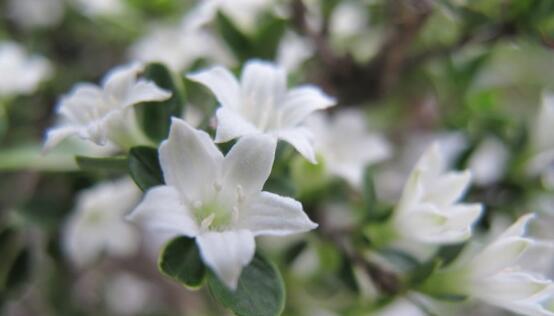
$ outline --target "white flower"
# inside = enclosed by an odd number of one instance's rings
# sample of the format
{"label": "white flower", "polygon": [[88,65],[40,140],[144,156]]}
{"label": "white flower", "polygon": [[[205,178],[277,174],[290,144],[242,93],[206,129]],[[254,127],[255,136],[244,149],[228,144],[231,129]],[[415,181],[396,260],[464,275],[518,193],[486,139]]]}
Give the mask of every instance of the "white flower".
{"label": "white flower", "polygon": [[309,220],[298,201],[261,190],[269,175],[273,164],[276,142],[263,134],[241,138],[224,157],[207,133],[194,129],[187,122],[174,118],[169,137],[159,148],[160,161],[166,185],[158,186],[149,190],[141,204],[128,216],[132,220],[137,221],[158,232],[195,237],[203,260],[226,285],[235,289],[242,269],[253,259],[255,248],[255,235],[286,235],[310,230],[318,226]]}
{"label": "white flower", "polygon": [[40,82],[50,76],[52,72],[50,64],[45,58],[36,55],[30,56],[26,53],[24,49],[16,43],[12,42],[0,41],[0,98],[20,94],[28,94],[34,92]]}
{"label": "white flower", "polygon": [[405,299],[397,299],[397,300],[381,309],[369,315],[374,316],[422,316],[426,315],[422,310],[415,305],[409,301]]}
{"label": "white flower", "polygon": [[275,6],[276,2],[275,0],[235,0],[231,1],[225,0],[204,0],[203,6],[209,6],[215,10],[219,10],[232,20],[235,25],[243,32],[250,33],[255,30],[256,25],[262,13],[266,11],[273,11],[279,15],[279,8]]}
{"label": "white flower", "polygon": [[161,62],[166,64],[175,71],[180,72],[184,70],[198,59],[203,58],[220,63],[228,65],[233,64],[233,58],[220,41],[203,26],[211,19],[215,11],[205,6],[199,5],[187,14],[179,25],[174,26],[156,27],[149,33],[132,46],[129,53],[132,59],[138,60],[144,62]]}
{"label": "white flower", "polygon": [[77,84],[70,93],[62,98],[57,106],[57,112],[62,118],[61,124],[48,130],[44,147],[46,151],[60,143],[65,138],[76,135],[83,139],[89,140],[98,145],[104,145],[112,143],[122,148],[127,148],[138,143],[148,142],[137,124],[133,105],[141,102],[165,100],[170,97],[171,93],[160,88],[150,81],[136,78],[138,74],[142,69],[142,65],[132,64],[113,69],[105,77],[101,86],[87,83]]}
{"label": "white flower", "polygon": [[123,12],[127,8],[122,0],[73,0],[74,3],[84,14],[92,16],[111,16],[119,14]]}
{"label": "white flower", "polygon": [[479,217],[482,211],[482,204],[473,204],[457,203],[469,184],[471,175],[469,171],[457,172],[444,172],[444,160],[437,143],[433,143],[427,150],[420,159],[411,174],[406,184],[400,201],[392,216],[396,232],[407,240],[430,244],[456,243],[465,240],[471,236],[472,226]]}
{"label": "white flower", "polygon": [[335,100],[321,92],[317,87],[306,85],[291,89],[287,91],[287,72],[281,67],[264,61],[248,61],[242,73],[240,84],[228,70],[222,67],[216,67],[188,76],[191,80],[196,81],[208,87],[216,97],[221,105],[216,114],[218,123],[215,142],[225,142],[238,137],[251,134],[266,133],[288,142],[310,161],[315,163],[315,155],[311,139],[313,134],[300,124],[314,111],[327,108],[335,104]]}
{"label": "white flower", "polygon": [[509,153],[505,145],[501,141],[494,137],[488,137],[483,141],[482,141],[474,152],[469,160],[468,166],[472,173],[474,182],[479,185],[488,185],[498,181],[502,176],[504,174],[509,157]]}
{"label": "white flower", "polygon": [[342,110],[330,117],[322,113],[315,113],[308,119],[306,124],[313,133],[315,141],[315,148],[317,153],[323,158],[325,166],[331,174],[342,177],[355,187],[359,188],[362,184],[364,169],[369,165],[383,160],[389,157],[391,150],[390,146],[382,136],[370,133],[367,126],[367,122],[364,113],[358,110]]}
{"label": "white flower", "polygon": [[139,237],[134,228],[124,220],[124,215],[130,211],[139,201],[141,193],[132,180],[126,178],[113,182],[105,182],[80,192],[77,198],[76,206],[64,228],[63,237],[63,247],[69,257],[77,266],[81,267],[91,264],[104,253],[114,256],[124,256],[132,254],[138,248]]}
{"label": "white flower", "polygon": [[63,17],[64,11],[64,4],[62,0],[9,0],[7,7],[9,17],[15,21],[19,25],[25,28],[33,28],[50,27],[59,23]]}
{"label": "white flower", "polygon": [[533,155],[528,165],[528,172],[532,175],[541,175],[546,179],[554,177],[554,139],[552,136],[552,127],[554,124],[554,95],[550,94],[544,94],[540,110],[533,126],[531,143]]}
{"label": "white flower", "polygon": [[465,267],[464,274],[456,270],[452,272],[459,282],[455,284],[463,289],[465,294],[482,300],[490,304],[525,315],[534,316],[554,316],[554,305],[552,305],[554,297],[554,286],[551,281],[542,276],[523,269],[518,263],[523,255],[528,251],[538,247],[544,247],[543,243],[524,236],[528,222],[534,217],[532,213],[521,217],[510,227],[469,261]]}
{"label": "white flower", "polygon": [[277,53],[276,62],[290,72],[296,71],[302,63],[313,55],[314,51],[313,45],[310,42],[291,31],[287,31],[280,42]]}
{"label": "white flower", "polygon": [[160,299],[159,292],[155,285],[135,275],[125,272],[121,272],[108,279],[105,291],[101,291],[105,294],[105,300],[108,308],[117,315],[138,315],[147,311],[153,310],[152,306]]}

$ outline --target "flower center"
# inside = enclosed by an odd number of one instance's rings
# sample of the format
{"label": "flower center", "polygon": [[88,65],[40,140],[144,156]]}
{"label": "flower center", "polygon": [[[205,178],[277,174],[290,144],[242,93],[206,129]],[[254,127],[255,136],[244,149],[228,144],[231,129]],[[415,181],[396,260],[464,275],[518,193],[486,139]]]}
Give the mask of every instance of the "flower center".
{"label": "flower center", "polygon": [[224,228],[230,224],[232,217],[232,213],[224,207],[217,201],[212,201],[205,203],[197,202],[193,205],[194,209],[194,213],[198,222],[203,230],[220,230]]}

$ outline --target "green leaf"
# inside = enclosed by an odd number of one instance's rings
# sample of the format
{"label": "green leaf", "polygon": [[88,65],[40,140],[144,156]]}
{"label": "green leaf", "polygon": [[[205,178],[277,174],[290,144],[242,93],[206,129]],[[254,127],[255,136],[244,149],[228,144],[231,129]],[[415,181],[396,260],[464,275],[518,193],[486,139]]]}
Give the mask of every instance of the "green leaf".
{"label": "green leaf", "polygon": [[206,270],[200,256],[199,250],[193,238],[181,236],[176,238],[169,242],[163,250],[159,258],[158,265],[160,271],[165,275],[190,288],[194,288],[199,287],[202,283],[206,274]]}
{"label": "green leaf", "polygon": [[81,170],[90,171],[98,171],[121,172],[127,172],[127,166],[128,164],[127,157],[123,156],[111,157],[104,157],[100,158],[92,157],[76,156],[75,159],[78,165]]}
{"label": "green leaf", "polygon": [[128,169],[131,176],[137,185],[144,191],[152,187],[159,185],[164,184],[163,175],[159,161],[157,148],[155,148],[144,146],[139,146],[130,148],[128,160]]}
{"label": "green leaf", "polygon": [[251,53],[253,50],[253,44],[250,38],[244,34],[235,26],[233,22],[222,13],[218,12],[216,19],[216,23],[219,33],[222,37],[233,53],[240,61],[244,61],[251,57]]}
{"label": "green leaf", "polygon": [[442,267],[446,267],[447,266],[455,260],[461,253],[464,249],[466,245],[466,243],[458,243],[460,244],[447,245],[440,247],[435,256],[435,258],[439,259],[442,263]]}
{"label": "green leaf", "polygon": [[185,102],[185,90],[183,80],[176,74],[171,71],[165,66],[159,63],[153,63],[148,65],[145,69],[143,77],[152,80],[157,85],[162,88],[172,92],[171,98],[160,102],[147,102],[143,103],[137,107],[137,114],[144,130],[145,134],[153,140],[159,142],[167,138],[171,122],[171,117],[180,117],[183,113]]}
{"label": "green leaf", "polygon": [[237,289],[233,291],[228,288],[213,274],[209,274],[208,281],[209,287],[213,295],[220,303],[234,312],[237,316],[273,316],[280,315],[284,309],[285,297],[285,291],[282,279],[278,270],[261,255],[256,254],[252,261],[248,266],[244,268],[238,283]]}
{"label": "green leaf", "polygon": [[260,26],[256,35],[254,51],[255,57],[271,60],[273,60],[276,56],[277,49],[286,28],[286,20],[275,18],[270,16],[262,20],[267,21]]}
{"label": "green leaf", "polygon": [[364,175],[363,182],[363,187],[362,196],[365,207],[366,215],[364,218],[366,218],[371,221],[381,222],[387,220],[392,213],[392,210],[383,207],[378,201],[374,182],[373,178],[374,172],[372,168],[366,168]]}

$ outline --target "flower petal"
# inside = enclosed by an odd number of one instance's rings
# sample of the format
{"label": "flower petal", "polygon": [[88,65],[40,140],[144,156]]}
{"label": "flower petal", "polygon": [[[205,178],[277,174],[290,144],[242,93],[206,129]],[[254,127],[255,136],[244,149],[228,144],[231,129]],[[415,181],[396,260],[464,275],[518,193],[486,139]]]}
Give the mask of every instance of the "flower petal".
{"label": "flower petal", "polygon": [[446,206],[455,202],[461,198],[470,182],[471,178],[471,172],[467,170],[463,172],[450,172],[430,180],[434,182],[430,183],[426,183],[425,186],[430,187],[426,193],[424,198],[426,201],[434,203],[440,206]]}
{"label": "flower petal", "polygon": [[299,128],[287,129],[279,131],[277,137],[289,143],[303,156],[312,163],[317,163],[314,150],[313,143],[313,136],[309,130],[300,126]]}
{"label": "flower petal", "polygon": [[506,237],[508,238],[503,238],[494,242],[488,246],[477,256],[473,260],[472,266],[474,267],[474,274],[477,277],[483,277],[497,272],[507,267],[514,265],[524,252],[532,246],[533,241],[529,239],[518,237]]}
{"label": "flower petal", "polygon": [[270,136],[260,134],[260,135],[241,137],[225,157],[223,163],[223,187],[235,189],[239,184],[243,191],[247,195],[261,191],[264,184],[270,175],[274,159],[276,147],[276,140]]}
{"label": "flower petal", "polygon": [[317,87],[310,85],[307,85],[292,89],[286,94],[286,98],[283,105],[282,110],[284,114],[283,123],[288,127],[294,127],[300,123],[309,115],[314,111],[328,108],[336,104],[336,100],[333,98],[326,95]]}
{"label": "flower petal", "polygon": [[517,221],[513,224],[503,233],[497,239],[512,237],[520,237],[524,235],[525,235],[526,229],[529,222],[535,218],[535,214],[530,213],[519,217]]}
{"label": "flower petal", "polygon": [[128,106],[136,104],[141,102],[158,101],[162,101],[167,99],[171,97],[172,93],[157,86],[154,82],[142,79],[140,79],[130,87],[126,94],[125,100],[122,100],[124,106]]}
{"label": "flower petal", "polygon": [[264,113],[270,112],[276,104],[280,103],[285,95],[287,86],[286,71],[281,67],[272,63],[256,60],[246,62],[241,78],[241,95],[246,104],[242,104],[247,108],[242,109],[251,115],[248,116],[256,121],[262,117]]}
{"label": "flower petal", "polygon": [[195,81],[209,88],[216,97],[222,107],[227,107],[234,110],[238,110],[240,107],[240,91],[239,84],[234,76],[226,69],[220,66],[217,66],[206,70],[187,75],[188,79]]}
{"label": "flower petal", "polygon": [[315,229],[318,225],[310,220],[303,210],[301,203],[291,198],[281,196],[268,192],[261,192],[256,198],[249,202],[248,206],[242,210],[237,224],[240,228],[250,230],[255,236],[262,235],[271,235],[280,236],[304,232]]}
{"label": "flower petal", "polygon": [[102,86],[107,94],[111,96],[120,101],[125,100],[130,89],[131,89],[137,78],[138,73],[143,70],[143,66],[139,63],[133,63],[129,64],[116,67],[109,71],[104,77],[102,81]]}
{"label": "flower petal", "polygon": [[516,300],[521,300],[528,299],[536,295],[545,290],[552,285],[551,281],[543,278],[539,278],[528,273],[516,271],[504,271],[483,280],[476,280],[472,290],[472,292],[481,298],[490,302],[496,302],[498,305]]}
{"label": "flower petal", "polygon": [[61,127],[52,128],[47,131],[43,148],[43,152],[46,153],[56,146],[66,138],[70,136],[78,134],[80,132],[76,128],[68,126],[66,127],[63,126]]}
{"label": "flower petal", "polygon": [[197,236],[196,241],[199,247],[203,261],[209,266],[222,282],[223,282],[231,289],[235,290],[242,270],[252,259],[255,251],[255,242],[254,237],[251,232],[244,230],[238,231],[208,232]]}
{"label": "flower petal", "polygon": [[175,188],[168,186],[158,186],[149,190],[141,202],[126,218],[129,220],[142,224],[153,231],[167,233],[171,235],[181,235],[193,237],[198,234],[199,228],[195,220],[183,202],[179,193]]}
{"label": "flower petal", "polygon": [[207,133],[193,128],[185,121],[177,118],[173,118],[169,137],[161,145],[159,150],[160,162],[166,184],[176,187],[179,191],[187,200],[187,202],[202,200],[206,191],[211,188],[219,172],[223,156],[219,150],[215,145]]}
{"label": "flower petal", "polygon": [[215,139],[216,143],[226,142],[232,139],[237,138],[244,135],[253,134],[259,133],[258,129],[248,121],[246,120],[236,112],[228,108],[224,107],[220,107],[216,112],[217,122],[217,127]]}

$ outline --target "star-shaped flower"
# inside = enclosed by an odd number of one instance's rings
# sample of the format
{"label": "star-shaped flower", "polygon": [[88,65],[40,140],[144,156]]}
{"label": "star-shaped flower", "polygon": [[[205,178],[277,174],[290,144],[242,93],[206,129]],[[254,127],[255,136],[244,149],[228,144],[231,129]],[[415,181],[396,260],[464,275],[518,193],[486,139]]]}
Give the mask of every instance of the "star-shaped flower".
{"label": "star-shaped flower", "polygon": [[66,138],[75,135],[103,146],[109,143],[125,148],[142,143],[148,142],[138,125],[133,105],[141,102],[154,101],[161,101],[169,98],[171,93],[160,88],[153,82],[143,79],[137,79],[137,75],[143,70],[142,65],[132,64],[113,69],[105,77],[101,86],[87,83],[78,84],[70,93],[62,98],[57,107],[57,111],[62,119],[61,124],[48,130],[44,147],[47,151]]}
{"label": "star-shaped flower", "polygon": [[306,85],[287,90],[287,74],[283,67],[267,62],[255,60],[246,63],[239,83],[233,75],[226,69],[219,66],[187,76],[192,80],[196,81],[208,87],[216,97],[221,105],[216,114],[218,123],[215,142],[225,142],[241,136],[253,134],[265,133],[288,142],[310,161],[315,163],[315,155],[312,142],[312,133],[300,124],[314,111],[324,109],[334,105],[336,101],[314,86]]}
{"label": "star-shaped flower", "polygon": [[293,199],[262,191],[263,186],[270,174],[274,158],[276,143],[274,139],[265,135],[254,135],[241,138],[224,157],[206,132],[194,129],[185,121],[175,118],[172,123],[169,138],[161,144],[159,151],[160,161],[166,185],[158,186],[149,190],[141,204],[128,216],[131,220],[140,222],[153,230],[174,235],[182,235],[196,238],[202,259],[224,283],[234,290],[237,284],[242,268],[248,264],[254,256],[255,246],[254,237],[260,235],[284,235],[309,231],[317,226],[305,214],[300,203]]}
{"label": "star-shaped flower", "polygon": [[479,217],[482,211],[482,204],[457,203],[470,183],[471,174],[468,170],[461,172],[444,172],[445,165],[444,159],[436,142],[427,149],[412,172],[404,189],[400,202],[395,210],[392,218],[396,232],[406,239],[428,244],[434,244],[455,243],[465,240],[471,236],[472,226]]}

